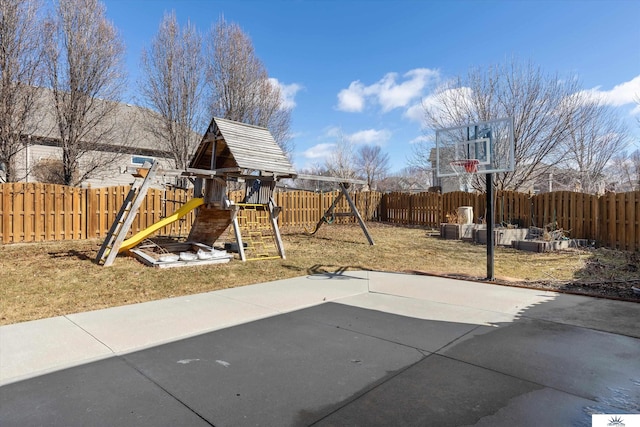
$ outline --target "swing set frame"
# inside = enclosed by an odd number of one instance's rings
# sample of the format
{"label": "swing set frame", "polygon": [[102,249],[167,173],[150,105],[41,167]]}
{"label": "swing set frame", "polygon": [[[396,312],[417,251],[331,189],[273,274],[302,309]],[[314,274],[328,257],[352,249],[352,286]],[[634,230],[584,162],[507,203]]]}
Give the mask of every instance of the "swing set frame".
{"label": "swing set frame", "polygon": [[[354,202],[348,192],[349,187],[353,184],[366,184],[366,181],[361,180],[311,175],[304,175],[298,174],[295,179],[312,180],[337,183],[340,192],[329,207],[324,213],[312,232],[310,232],[311,235],[315,234],[323,223],[332,223],[336,216],[350,216],[355,217],[370,245],[376,245],[365,223]],[[342,199],[345,198],[350,208],[350,212],[345,213],[335,214],[335,208]],[[332,222],[328,222],[327,218],[332,218]]]}

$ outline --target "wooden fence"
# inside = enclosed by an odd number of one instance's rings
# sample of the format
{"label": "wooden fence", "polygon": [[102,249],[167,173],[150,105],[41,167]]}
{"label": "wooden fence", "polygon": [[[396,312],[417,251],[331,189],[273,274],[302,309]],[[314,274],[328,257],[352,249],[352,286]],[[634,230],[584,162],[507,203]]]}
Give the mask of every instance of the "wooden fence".
{"label": "wooden fence", "polygon": [[[81,189],[50,184],[28,183],[0,184],[0,242],[9,243],[96,238],[104,237],[127,194],[128,186],[118,187]],[[543,227],[551,223],[569,232],[571,237],[592,240],[603,246],[632,251],[640,251],[640,191],[599,196],[569,192],[554,192],[531,196],[527,194],[498,190],[495,201],[495,223],[516,224],[520,227]],[[395,224],[420,226],[436,228],[461,206],[472,206],[476,223],[484,220],[486,202],[484,194],[457,192],[443,194],[423,193],[418,194],[362,192],[351,195],[365,220],[378,220]],[[283,208],[278,221],[282,227],[314,228],[339,192],[321,193],[291,191],[275,193],[275,203]],[[138,232],[173,212],[193,196],[189,191],[150,189],[132,227],[131,233]],[[192,213],[160,231],[166,235],[187,235],[194,217]],[[345,199],[336,206],[336,212],[346,212],[349,208]],[[338,216],[335,220],[339,223],[354,222],[355,218]],[[232,200],[241,200],[242,193],[233,192],[229,195]]]}
{"label": "wooden fence", "polygon": [[[100,238],[106,235],[129,191],[129,186],[83,189],[51,184],[29,183],[0,184],[0,243],[34,242],[96,238]],[[275,203],[283,208],[278,221],[282,227],[313,228],[338,195],[339,191],[320,193],[293,191],[293,192],[275,192]],[[132,225],[129,235],[136,233],[174,212],[193,196],[191,191],[179,190],[163,190],[151,188],[148,192]],[[364,192],[350,194],[354,202],[365,219],[377,218],[382,195],[378,193]],[[164,235],[187,236],[195,216],[193,212],[158,232]],[[343,198],[334,209],[336,213],[349,211],[348,202]],[[241,190],[229,193],[230,200],[239,201],[244,197]],[[356,222],[354,217],[336,217],[336,223]]]}
{"label": "wooden fence", "polygon": [[[602,196],[563,191],[533,195],[508,191],[498,191],[494,203],[494,220],[496,224],[514,224],[520,227],[547,227],[565,230],[573,238],[592,240],[605,247],[633,251],[640,251],[640,191],[621,193],[608,193]],[[472,206],[474,214],[474,222],[478,223],[483,222],[486,210],[486,198],[484,194],[453,192],[444,194],[426,193],[415,194],[397,193],[385,194],[382,199],[380,220],[396,224],[413,225],[437,228],[441,222],[447,222],[447,215],[454,214],[459,206]]]}
{"label": "wooden fence", "polygon": [[[96,238],[104,237],[114,220],[129,190],[128,186],[90,189],[83,189],[52,184],[28,183],[0,184],[0,243],[34,242]],[[176,210],[192,196],[184,190],[166,190],[150,189],[131,227],[131,233],[136,233]],[[187,233],[193,220],[192,214],[160,231],[164,234],[182,234]]]}

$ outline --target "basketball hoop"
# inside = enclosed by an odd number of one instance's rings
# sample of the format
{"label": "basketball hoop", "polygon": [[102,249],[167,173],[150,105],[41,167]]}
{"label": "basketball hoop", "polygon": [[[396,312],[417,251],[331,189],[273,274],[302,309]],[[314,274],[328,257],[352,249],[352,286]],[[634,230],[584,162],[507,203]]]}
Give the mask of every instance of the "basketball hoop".
{"label": "basketball hoop", "polygon": [[479,161],[478,159],[464,159],[460,160],[455,160],[450,162],[450,165],[453,171],[455,172],[459,179],[461,190],[464,191],[469,192],[471,186],[471,182],[473,178],[473,175],[477,173],[478,169]]}

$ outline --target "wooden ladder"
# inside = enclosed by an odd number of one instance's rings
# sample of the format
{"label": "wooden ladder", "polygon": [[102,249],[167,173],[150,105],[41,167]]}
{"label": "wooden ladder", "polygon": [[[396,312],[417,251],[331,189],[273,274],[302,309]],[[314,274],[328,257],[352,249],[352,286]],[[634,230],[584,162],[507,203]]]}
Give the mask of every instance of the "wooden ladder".
{"label": "wooden ladder", "polygon": [[150,186],[155,176],[159,163],[155,160],[148,169],[143,168],[138,169],[138,173],[134,175],[136,177],[110,229],[107,234],[103,243],[98,253],[95,262],[104,266],[109,266],[113,263],[124,240],[127,235]]}

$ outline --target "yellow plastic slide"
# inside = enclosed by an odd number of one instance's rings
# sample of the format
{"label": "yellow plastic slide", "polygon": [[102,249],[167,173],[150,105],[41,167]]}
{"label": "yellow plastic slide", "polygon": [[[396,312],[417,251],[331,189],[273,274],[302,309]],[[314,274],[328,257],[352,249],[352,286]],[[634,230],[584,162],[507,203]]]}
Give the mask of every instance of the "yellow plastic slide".
{"label": "yellow plastic slide", "polygon": [[155,223],[149,227],[139,232],[130,238],[124,241],[120,247],[119,252],[125,251],[135,246],[147,237],[162,228],[180,219],[194,209],[202,205],[204,202],[204,198],[195,198],[190,200],[171,215]]}

